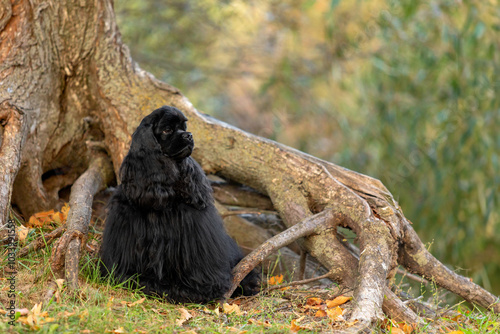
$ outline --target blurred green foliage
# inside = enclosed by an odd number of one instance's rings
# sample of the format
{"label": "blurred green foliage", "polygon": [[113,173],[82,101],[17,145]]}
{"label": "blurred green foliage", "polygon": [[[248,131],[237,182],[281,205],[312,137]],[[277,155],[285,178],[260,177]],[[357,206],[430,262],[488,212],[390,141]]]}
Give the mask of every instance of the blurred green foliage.
{"label": "blurred green foliage", "polygon": [[432,1],[396,0],[349,1],[331,0],[240,1],[236,0],[165,1],[116,0],[115,5],[119,24],[125,43],[129,45],[134,59],[159,78],[176,86],[200,109],[241,128],[273,139],[349,168],[378,178],[391,190],[424,242],[432,243],[431,250],[441,260],[457,268],[496,294],[500,294],[500,160],[500,5],[497,1],[437,0]]}

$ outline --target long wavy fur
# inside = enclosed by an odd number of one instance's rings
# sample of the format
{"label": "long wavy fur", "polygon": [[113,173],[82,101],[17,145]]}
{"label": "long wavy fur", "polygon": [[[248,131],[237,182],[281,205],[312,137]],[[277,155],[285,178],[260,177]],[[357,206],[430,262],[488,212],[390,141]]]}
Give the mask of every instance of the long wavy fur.
{"label": "long wavy fur", "polygon": [[[204,172],[194,159],[189,156],[193,145],[191,135],[185,131],[185,116],[176,108],[165,106],[145,117],[133,135],[131,147],[120,168],[121,183],[110,201],[101,250],[102,270],[103,275],[113,274],[120,282],[130,279],[143,288],[145,293],[159,295],[173,302],[190,302],[203,303],[220,298],[229,289],[232,278],[231,270],[243,257],[236,243],[227,235],[220,217],[213,203],[212,190]],[[244,280],[238,292],[247,295],[255,294],[259,286],[259,274],[254,270]],[[161,131],[167,127],[176,129],[170,136]],[[187,154],[184,146],[189,146]]]}

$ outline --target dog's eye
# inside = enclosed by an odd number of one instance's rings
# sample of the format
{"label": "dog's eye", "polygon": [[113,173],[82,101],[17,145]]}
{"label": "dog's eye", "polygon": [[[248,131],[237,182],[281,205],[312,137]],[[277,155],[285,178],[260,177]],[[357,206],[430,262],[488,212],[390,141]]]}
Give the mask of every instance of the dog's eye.
{"label": "dog's eye", "polygon": [[172,130],[171,129],[167,129],[163,131],[162,130],[162,134],[170,135],[172,132]]}

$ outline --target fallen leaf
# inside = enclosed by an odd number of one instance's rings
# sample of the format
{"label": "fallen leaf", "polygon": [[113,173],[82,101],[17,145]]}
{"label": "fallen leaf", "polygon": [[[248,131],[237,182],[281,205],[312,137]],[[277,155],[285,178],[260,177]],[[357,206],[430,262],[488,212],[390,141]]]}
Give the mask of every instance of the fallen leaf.
{"label": "fallen leaf", "polygon": [[410,334],[414,331],[415,327],[409,324],[403,323],[401,323],[397,326],[401,329],[402,329],[405,334]]}
{"label": "fallen leaf", "polygon": [[243,313],[240,309],[238,305],[234,304],[231,305],[227,303],[224,303],[223,305],[223,309],[224,313],[229,314],[235,313],[237,315],[242,315]]}
{"label": "fallen leaf", "polygon": [[24,244],[27,236],[30,230],[22,225],[20,225],[16,230],[18,238],[19,243]]}
{"label": "fallen leaf", "polygon": [[39,303],[35,304],[31,310],[31,311],[33,314],[33,315],[37,316],[41,314],[41,311],[42,303]]}
{"label": "fallen leaf", "polygon": [[118,329],[112,330],[105,330],[105,333],[113,333],[117,334],[126,333],[126,332],[123,327],[119,327]]}
{"label": "fallen leaf", "polygon": [[405,334],[405,332],[399,328],[397,327],[392,327],[390,333],[393,334]]}
{"label": "fallen leaf", "polygon": [[344,320],[342,316],[343,312],[343,311],[340,307],[336,306],[338,307],[328,309],[326,310],[326,314],[327,314],[329,318],[335,321],[339,321]]}
{"label": "fallen leaf", "polygon": [[78,315],[81,320],[82,320],[88,317],[89,315],[89,313],[87,309],[86,309],[83,311]]}
{"label": "fallen leaf", "polygon": [[106,308],[110,309],[112,307],[113,303],[114,297],[110,297],[106,305]]}
{"label": "fallen leaf", "polygon": [[308,326],[298,325],[299,320],[303,318],[302,316],[302,318],[295,320],[297,319],[295,319],[291,321],[290,330],[293,332],[297,332],[301,330],[312,330],[312,327]]}
{"label": "fallen leaf", "polygon": [[352,299],[352,297],[340,296],[338,296],[332,300],[328,300],[327,299],[326,304],[328,308],[333,308],[343,304]]}
{"label": "fallen leaf", "polygon": [[321,305],[323,302],[324,301],[320,298],[313,298],[315,297],[307,299],[306,304],[310,306],[312,306]]}
{"label": "fallen leaf", "polygon": [[146,300],[145,296],[144,298],[142,298],[134,302],[130,303],[126,303],[126,304],[128,307],[132,307],[138,305],[142,303]]}
{"label": "fallen leaf", "polygon": [[327,313],[323,310],[318,310],[315,315],[315,317],[323,317],[327,316]]}
{"label": "fallen leaf", "polygon": [[283,275],[276,275],[278,276],[274,276],[268,279],[268,285],[277,285],[282,283],[283,281]]}
{"label": "fallen leaf", "polygon": [[445,334],[465,334],[461,331],[460,330],[456,331],[452,331]]}
{"label": "fallen leaf", "polygon": [[193,317],[185,308],[180,308],[177,310],[181,313],[181,317],[178,319],[176,319],[176,323],[178,326],[182,326],[185,322]]}
{"label": "fallen leaf", "polygon": [[254,324],[266,327],[272,327],[272,325],[267,320],[264,322],[257,320],[253,318],[251,318],[248,320],[248,324]]}
{"label": "fallen leaf", "polygon": [[64,285],[65,279],[56,279],[55,281],[59,289],[62,290]]}
{"label": "fallen leaf", "polygon": [[16,314],[18,311],[21,317],[22,316],[28,315],[29,311],[27,308],[22,308],[24,309],[15,309]]}

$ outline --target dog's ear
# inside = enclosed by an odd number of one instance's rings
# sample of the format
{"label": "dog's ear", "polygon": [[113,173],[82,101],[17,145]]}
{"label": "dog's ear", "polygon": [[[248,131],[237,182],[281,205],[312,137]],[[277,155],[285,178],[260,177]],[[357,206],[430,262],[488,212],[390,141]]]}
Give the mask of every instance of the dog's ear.
{"label": "dog's ear", "polygon": [[158,142],[154,133],[154,129],[156,125],[160,120],[162,116],[161,110],[155,110],[154,112],[144,118],[134,133],[132,137],[132,141],[130,149],[130,152],[138,152],[142,150],[147,152],[156,151],[161,151],[160,145]]}

